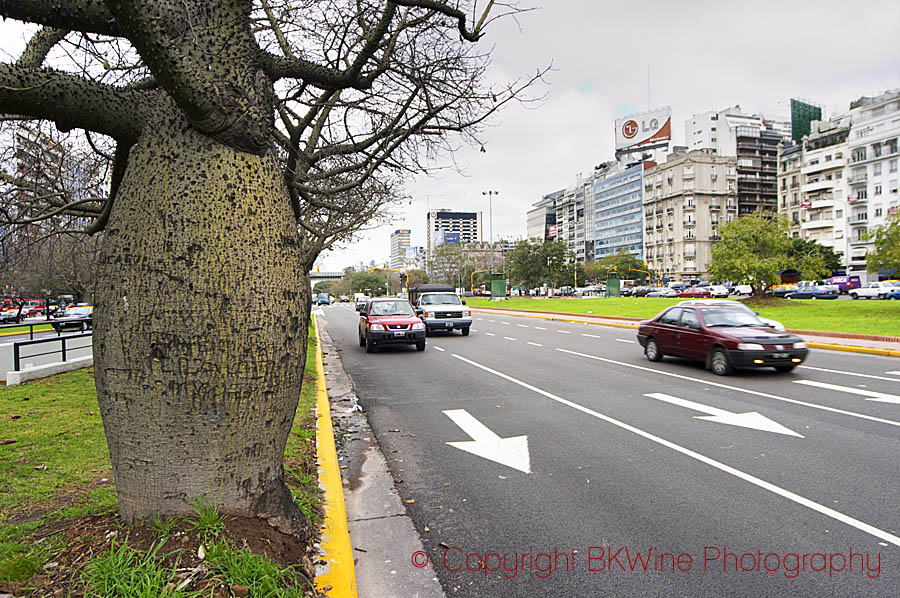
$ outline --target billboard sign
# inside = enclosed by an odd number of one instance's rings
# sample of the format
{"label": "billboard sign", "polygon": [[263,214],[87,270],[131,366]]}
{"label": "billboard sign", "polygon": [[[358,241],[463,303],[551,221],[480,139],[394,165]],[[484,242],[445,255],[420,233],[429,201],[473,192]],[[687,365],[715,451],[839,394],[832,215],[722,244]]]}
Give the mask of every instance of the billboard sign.
{"label": "billboard sign", "polygon": [[650,111],[621,118],[616,120],[616,151],[627,148],[651,145],[671,140],[671,107],[668,106]]}
{"label": "billboard sign", "polygon": [[460,244],[460,232],[449,232],[442,230],[438,230],[433,233],[433,247],[436,248],[440,247],[446,244]]}
{"label": "billboard sign", "polygon": [[408,259],[415,259],[417,255],[417,248],[415,247],[406,247],[405,250],[405,258]]}
{"label": "billboard sign", "polygon": [[449,244],[451,243],[456,244],[460,244],[460,232],[446,232],[444,236],[444,241]]}
{"label": "billboard sign", "polygon": [[549,239],[555,239],[557,236],[558,232],[557,225],[554,224],[549,226],[547,235]]}

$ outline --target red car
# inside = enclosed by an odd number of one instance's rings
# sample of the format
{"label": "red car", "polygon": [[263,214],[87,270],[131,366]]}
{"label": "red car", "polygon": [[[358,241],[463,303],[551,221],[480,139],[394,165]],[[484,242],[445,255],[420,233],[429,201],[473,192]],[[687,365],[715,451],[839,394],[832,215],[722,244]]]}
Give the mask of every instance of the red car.
{"label": "red car", "polygon": [[712,295],[708,289],[701,287],[688,287],[683,289],[678,292],[678,297],[683,298],[708,298]]}
{"label": "red car", "polygon": [[426,325],[418,316],[411,303],[407,300],[395,298],[370,299],[360,315],[358,332],[360,346],[365,346],[368,353],[374,353],[376,346],[391,344],[415,344],[417,351],[424,351],[426,346]]}
{"label": "red car", "polygon": [[702,360],[716,375],[728,375],[735,369],[772,367],[781,372],[789,372],[806,359],[808,354],[807,344],[799,336],[774,330],[766,325],[754,314],[741,307],[722,305],[678,306],[668,308],[649,321],[639,323],[638,339],[648,359],[655,362],[659,361],[666,355]]}

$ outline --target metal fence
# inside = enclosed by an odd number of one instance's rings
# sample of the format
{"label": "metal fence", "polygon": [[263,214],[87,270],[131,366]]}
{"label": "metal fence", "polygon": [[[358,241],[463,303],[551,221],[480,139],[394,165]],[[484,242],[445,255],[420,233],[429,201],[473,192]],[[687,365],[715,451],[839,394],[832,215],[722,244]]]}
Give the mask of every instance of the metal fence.
{"label": "metal fence", "polygon": [[[30,340],[13,342],[13,363],[14,371],[21,371],[21,360],[35,358],[43,356],[61,354],[61,361],[66,362],[73,352],[92,348],[92,331],[85,333]],[[45,348],[40,345],[46,345],[52,343],[59,345],[48,351],[31,352],[27,348],[32,347]],[[79,339],[91,339],[88,343],[75,343]]]}

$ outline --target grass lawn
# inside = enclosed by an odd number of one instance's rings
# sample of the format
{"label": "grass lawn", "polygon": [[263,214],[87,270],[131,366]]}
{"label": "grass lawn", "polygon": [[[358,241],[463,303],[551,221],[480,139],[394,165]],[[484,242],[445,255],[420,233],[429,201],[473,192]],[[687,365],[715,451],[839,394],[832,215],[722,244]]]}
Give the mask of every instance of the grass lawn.
{"label": "grass lawn", "polygon": [[[17,335],[29,332],[30,326],[28,325],[19,325],[21,326],[0,329],[0,337],[5,336]],[[51,324],[45,324],[34,324],[34,332],[49,330],[53,329]]]}
{"label": "grass lawn", "polygon": [[[900,301],[861,300],[857,301],[833,300],[797,300],[766,299],[762,300],[743,300],[762,316],[782,322],[787,328],[895,336],[900,336]],[[623,297],[615,298],[534,298],[516,297],[500,302],[492,302],[485,298],[465,298],[468,305],[480,307],[488,307],[581,314],[643,318],[650,318],[666,307],[676,304],[684,299]]]}
{"label": "grass lawn", "polygon": [[[251,528],[244,537],[233,533],[231,519],[208,512],[215,507],[197,502],[197,516],[145,522],[142,526],[124,527],[115,515],[116,495],[94,383],[93,369],[84,369],[0,389],[0,524],[0,594],[8,592],[16,596],[31,596],[50,588],[80,595],[85,583],[94,588],[96,596],[138,596],[137,589],[123,586],[111,593],[99,589],[107,580],[159,578],[160,587],[146,596],[210,596],[214,585],[235,584],[253,588],[263,574],[282,581],[280,597],[312,595],[311,567],[293,567],[298,554],[305,554],[305,546],[283,549],[281,556],[293,555],[294,561],[277,563],[260,556],[272,542]],[[316,392],[315,337],[311,326],[303,386],[293,426],[286,447],[284,464],[288,483],[301,510],[315,523],[321,520],[321,500],[316,478],[315,415]],[[199,543],[206,545],[208,573],[197,577],[183,593],[171,593],[164,587],[175,579],[175,568],[196,557]],[[217,522],[213,533],[197,527],[204,518]],[[240,549],[248,539],[255,555]],[[253,524],[237,521],[242,530]],[[57,563],[50,569],[44,570],[45,563]],[[251,593],[267,597],[277,593]],[[111,540],[109,529],[117,533]]]}

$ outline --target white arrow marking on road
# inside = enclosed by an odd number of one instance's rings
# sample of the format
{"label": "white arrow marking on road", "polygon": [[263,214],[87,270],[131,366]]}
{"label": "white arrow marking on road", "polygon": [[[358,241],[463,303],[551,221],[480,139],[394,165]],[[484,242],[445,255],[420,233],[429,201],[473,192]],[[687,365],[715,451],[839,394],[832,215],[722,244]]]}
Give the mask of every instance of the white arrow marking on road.
{"label": "white arrow marking on road", "polygon": [[321,308],[317,308],[312,311],[312,313],[315,315],[320,315],[324,316],[324,312]]}
{"label": "white arrow marking on road", "polygon": [[527,440],[527,435],[505,438],[501,438],[462,408],[442,411],[468,435],[474,440],[447,442],[448,445],[526,473],[530,473],[530,464]]}
{"label": "white arrow marking on road", "polygon": [[888,371],[885,373],[892,375],[900,375],[900,370],[897,370],[893,371]]}
{"label": "white arrow marking on road", "polygon": [[889,403],[900,404],[900,396],[863,389],[855,388],[808,380],[794,380],[795,383],[843,392],[850,394],[854,394],[867,397],[867,400],[879,402],[885,402]]}
{"label": "white arrow marking on road", "polygon": [[683,399],[662,393],[649,393],[645,396],[697,411],[710,414],[706,416],[695,416],[695,418],[725,424],[749,428],[803,438],[803,436],[754,411],[745,413],[735,413]]}

